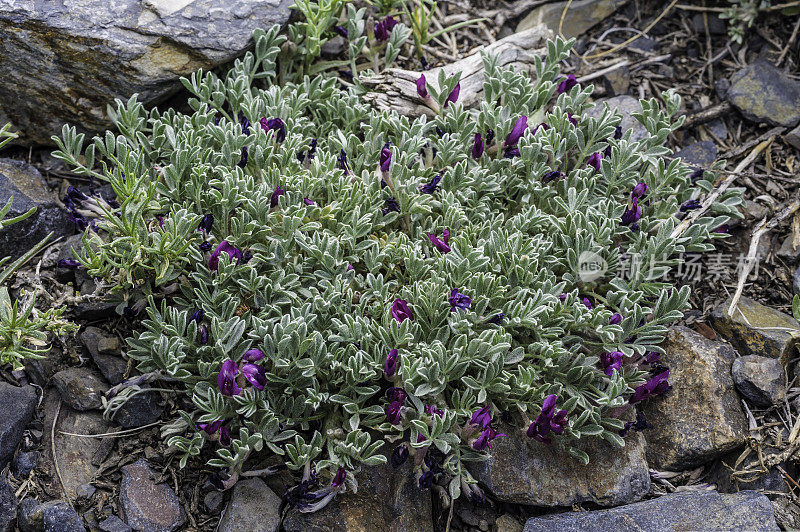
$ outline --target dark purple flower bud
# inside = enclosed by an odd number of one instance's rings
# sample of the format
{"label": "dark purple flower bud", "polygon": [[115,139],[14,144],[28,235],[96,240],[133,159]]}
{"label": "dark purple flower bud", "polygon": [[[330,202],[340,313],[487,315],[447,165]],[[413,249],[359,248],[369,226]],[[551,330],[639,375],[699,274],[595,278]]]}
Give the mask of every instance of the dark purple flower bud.
{"label": "dark purple flower bud", "polygon": [[456,103],[459,97],[460,93],[460,80],[450,93],[447,98],[444,104],[445,109],[450,103]]}
{"label": "dark purple flower bud", "polygon": [[332,481],[331,486],[333,488],[337,488],[341,486],[345,481],[347,475],[347,471],[343,468],[339,467]]}
{"label": "dark purple flower bud", "polygon": [[645,353],[644,358],[644,362],[651,365],[655,364],[659,361],[660,357],[659,353],[654,351],[650,351]]}
{"label": "dark purple flower bud", "polygon": [[396,401],[401,403],[402,406],[407,398],[407,394],[403,388],[395,387],[391,387],[385,392],[386,397],[391,403]]}
{"label": "dark purple flower bud", "polygon": [[505,146],[509,147],[511,146],[515,146],[527,130],[527,116],[523,115],[517,119],[511,131],[508,135],[505,141]]}
{"label": "dark purple flower bud", "polygon": [[430,96],[427,89],[426,79],[424,74],[420,74],[420,77],[416,81],[416,87],[417,93],[421,98],[426,99]]}
{"label": "dark purple flower bud", "polygon": [[505,158],[511,159],[515,157],[520,157],[521,153],[518,147],[510,147],[505,150],[504,155]]}
{"label": "dark purple flower bud", "polygon": [[74,186],[68,186],[67,191],[67,198],[80,201],[87,200],[90,198]]}
{"label": "dark purple flower bud", "polygon": [[429,489],[433,486],[434,474],[432,471],[428,470],[421,475],[418,482],[419,488],[423,490]]}
{"label": "dark purple flower bud", "polygon": [[201,251],[206,252],[211,250],[212,248],[212,244],[207,241],[203,241],[198,247]]}
{"label": "dark purple flower bud", "polygon": [[567,294],[565,293],[563,293],[559,295],[558,298],[561,302],[564,302],[567,298]]}
{"label": "dark purple flower bud", "polygon": [[219,430],[219,440],[220,444],[226,447],[230,445],[231,441],[231,437],[230,432],[228,427],[223,425]]}
{"label": "dark purple flower bud", "polygon": [[349,168],[347,162],[347,156],[346,151],[342,149],[337,159],[339,169],[343,170],[345,175],[349,175],[350,173]]}
{"label": "dark purple flower bud", "polygon": [[270,200],[270,207],[273,208],[278,205],[280,196],[285,195],[285,191],[279,184],[271,195]]}
{"label": "dark purple flower bud", "polygon": [[552,171],[546,172],[542,178],[542,183],[547,184],[551,182],[556,181],[562,177],[562,173],[556,170]]}
{"label": "dark purple flower bud", "polygon": [[646,194],[647,190],[647,185],[643,182],[639,182],[633,189],[631,193],[632,198],[642,198]]}
{"label": "dark purple flower bud", "polygon": [[465,294],[459,293],[455,287],[449,296],[448,300],[451,306],[451,311],[454,312],[459,309],[464,310],[469,308],[471,304],[471,298]]}
{"label": "dark purple flower bud", "polygon": [[619,313],[613,313],[609,320],[609,324],[612,325],[621,323],[623,319],[623,316]]}
{"label": "dark purple flower bud", "polygon": [[238,366],[232,359],[228,359],[223,363],[217,379],[218,388],[222,394],[229,396],[238,395],[241,391],[236,382],[236,378],[238,371]]}
{"label": "dark purple flower bud", "polygon": [[381,210],[384,216],[390,212],[401,212],[400,206],[396,199],[391,197],[385,200],[386,207]]}
{"label": "dark purple flower bud", "polygon": [[391,464],[395,469],[400,467],[408,458],[410,453],[406,445],[402,444],[395,448],[390,458]]}
{"label": "dark purple flower bud", "polygon": [[491,442],[498,437],[507,436],[506,434],[498,433],[494,429],[490,427],[485,427],[478,438],[473,442],[472,446],[474,450],[479,451],[483,451],[491,448]]}
{"label": "dark purple flower bud", "polygon": [[334,29],[335,33],[345,38],[346,39],[348,39],[349,35],[349,33],[347,29],[340,25],[336,25]]}
{"label": "dark purple flower bud", "polygon": [[715,229],[713,232],[718,233],[728,233],[730,228],[729,224],[723,224]]}
{"label": "dark purple flower bud", "polygon": [[557,434],[561,434],[568,423],[566,417],[566,411],[562,410],[556,411],[555,406],[557,402],[557,395],[551,394],[544,399],[540,414],[527,430],[527,436],[543,443],[550,444],[551,440],[547,435],[551,432]]}
{"label": "dark purple flower bud", "polygon": [[380,155],[380,168],[382,172],[388,172],[391,164],[392,157],[392,153],[389,147],[389,143],[386,143],[382,149]]}
{"label": "dark purple flower bud", "polygon": [[380,42],[388,40],[391,32],[397,22],[393,17],[389,16],[383,20],[376,23],[374,27],[374,34],[376,39]]}
{"label": "dark purple flower bud", "polygon": [[557,93],[560,94],[570,91],[573,87],[577,85],[576,79],[574,75],[570,74],[560,81],[557,87]]}
{"label": "dark purple flower bud", "polygon": [[[449,253],[451,249],[447,242],[447,237],[441,240],[433,233],[428,233],[428,238],[437,250],[444,254]],[[448,233],[449,236],[449,230]]]}
{"label": "dark purple flower bud", "polygon": [[162,229],[164,228],[164,216],[157,216],[156,218],[159,224],[159,228]]}
{"label": "dark purple flower bud", "polygon": [[622,366],[623,357],[623,353],[619,351],[613,351],[606,353],[601,353],[600,358],[600,363],[602,368],[607,376],[613,375],[614,371],[620,371]]}
{"label": "dark purple flower bud", "polygon": [[250,363],[244,363],[241,369],[242,373],[255,389],[263,390],[266,383],[266,376],[265,369],[258,365]]}
{"label": "dark purple flower bud", "polygon": [[304,198],[303,201],[305,205],[312,206],[316,205],[316,203],[312,200],[308,198]]}
{"label": "dark purple flower bud", "polygon": [[209,423],[196,423],[196,428],[205,432],[207,435],[212,436],[218,432],[223,423],[223,420],[219,420]]}
{"label": "dark purple flower bud", "polygon": [[242,168],[246,167],[248,159],[248,151],[247,147],[243,147],[241,152],[241,156],[240,161],[237,165],[238,167]]}
{"label": "dark purple flower bud", "polygon": [[440,182],[442,178],[442,174],[438,174],[432,178],[430,182],[423,184],[418,187],[421,193],[432,194],[437,190]]}
{"label": "dark purple flower bud", "polygon": [[246,116],[241,112],[240,111],[238,115],[240,122],[242,131],[245,135],[249,135],[250,133],[250,123]]}
{"label": "dark purple flower bud", "polygon": [[694,184],[703,177],[704,173],[704,169],[696,169],[690,173],[689,178],[691,183]]}
{"label": "dark purple flower bud", "polygon": [[425,405],[424,410],[426,414],[431,415],[431,416],[436,415],[439,417],[443,417],[444,411],[438,408],[434,405]]}
{"label": "dark purple flower bud", "polygon": [[399,425],[401,421],[402,417],[402,411],[403,403],[399,401],[394,401],[386,408],[386,412],[387,420],[393,425]]}
{"label": "dark purple flower bud", "polygon": [[615,131],[613,137],[616,141],[617,140],[621,139],[623,135],[622,128],[621,126],[616,126]]}
{"label": "dark purple flower bud", "polygon": [[227,240],[220,241],[220,243],[212,253],[208,260],[208,266],[213,271],[217,271],[219,259],[222,253],[227,253],[231,261],[236,260],[237,262],[242,259],[242,254],[241,250],[229,244]]}
{"label": "dark purple flower bud", "polygon": [[78,268],[80,264],[78,261],[71,259],[62,259],[57,262],[57,266],[60,268],[73,270]]}
{"label": "dark purple flower bud", "polygon": [[692,199],[694,200],[689,200],[683,203],[680,207],[680,212],[689,212],[687,211],[698,209],[702,207],[701,201],[697,199]]}
{"label": "dark purple flower bud", "polygon": [[492,421],[490,407],[489,405],[486,405],[474,412],[470,419],[469,424],[478,426],[482,429],[486,428],[490,425]]}
{"label": "dark purple flower bud", "polygon": [[582,300],[582,302],[587,309],[591,309],[592,308],[592,304],[590,300],[586,297],[585,296]]}
{"label": "dark purple flower bud", "polygon": [[204,316],[204,310],[202,309],[198,309],[193,312],[193,313],[189,321],[191,322],[195,322],[199,323],[203,320]]}
{"label": "dark purple flower bud", "polygon": [[578,126],[577,125],[577,119],[570,113],[567,114],[568,120],[572,125]]}
{"label": "dark purple flower bud", "polygon": [[637,412],[636,421],[629,421],[625,423],[624,428],[619,431],[620,436],[624,436],[632,429],[637,432],[652,428],[652,425],[647,422],[644,416],[641,412]]}
{"label": "dark purple flower bud", "polygon": [[387,356],[384,365],[384,374],[387,379],[389,379],[395,375],[399,366],[399,351],[396,349],[392,349]]}
{"label": "dark purple flower bud", "polygon": [[496,315],[492,317],[487,320],[487,323],[490,323],[498,325],[502,325],[503,321],[505,317],[503,312],[501,312]]}
{"label": "dark purple flower bud", "polygon": [[252,363],[257,362],[263,359],[265,355],[260,349],[254,348],[246,351],[243,357],[243,362],[248,362]]}
{"label": "dark purple flower bud", "polygon": [[589,158],[587,164],[593,167],[596,171],[600,171],[601,167],[602,155],[598,152],[594,152]]}
{"label": "dark purple flower bud", "polygon": [[201,345],[205,345],[207,344],[209,340],[209,336],[208,327],[204,324],[202,325],[201,325],[199,329],[200,343]]}
{"label": "dark purple flower bud", "polygon": [[400,323],[407,319],[413,320],[413,313],[410,307],[406,301],[398,298],[394,300],[391,309],[391,313],[392,317]]}
{"label": "dark purple flower bud", "polygon": [[486,134],[486,137],[485,142],[487,146],[491,145],[494,140],[495,136],[494,130],[493,129],[489,129]]}
{"label": "dark purple flower bud", "polygon": [[282,119],[278,118],[274,118],[268,119],[265,117],[260,120],[261,128],[265,131],[274,131],[276,140],[280,142],[284,141],[286,136],[286,127]]}
{"label": "dark purple flower bud", "polygon": [[621,218],[621,225],[628,225],[632,224],[636,222],[641,218],[642,214],[642,210],[638,203],[638,198],[634,197],[632,200],[631,207],[625,210]]}
{"label": "dark purple flower bud", "polygon": [[484,144],[481,133],[476,133],[474,137],[474,142],[472,150],[472,157],[477,160],[481,157],[484,151]]}
{"label": "dark purple flower bud", "polygon": [[659,395],[665,393],[671,389],[671,387],[668,383],[669,374],[669,370],[661,372],[645,383],[637,387],[629,400],[629,404],[634,404],[642,401],[654,395]]}
{"label": "dark purple flower bud", "polygon": [[208,213],[203,216],[198,226],[198,230],[205,231],[207,233],[211,231],[213,224],[214,219],[212,214]]}

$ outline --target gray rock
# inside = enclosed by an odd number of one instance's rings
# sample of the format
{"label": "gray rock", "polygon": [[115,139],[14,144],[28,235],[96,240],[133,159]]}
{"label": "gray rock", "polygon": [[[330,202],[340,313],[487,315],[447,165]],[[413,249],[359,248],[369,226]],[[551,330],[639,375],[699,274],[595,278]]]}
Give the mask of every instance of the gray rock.
{"label": "gray rock", "polygon": [[76,305],[68,307],[67,314],[76,321],[97,321],[109,319],[117,316],[116,311],[116,305],[102,300],[97,300],[87,301],[83,300]]}
{"label": "gray rock", "polygon": [[14,530],[13,524],[17,517],[17,506],[18,502],[15,495],[14,490],[2,476],[0,476],[0,532],[10,532]]}
{"label": "gray rock", "polygon": [[684,163],[704,167],[708,167],[713,164],[716,159],[719,151],[713,141],[700,141],[688,145],[674,154],[674,157],[682,159]]}
{"label": "gray rock", "polygon": [[509,436],[495,440],[487,460],[470,464],[469,468],[475,478],[497,499],[504,502],[549,507],[566,506],[586,502],[607,506],[630,503],[641,499],[650,490],[650,479],[645,458],[644,439],[640,433],[628,433],[625,449],[619,449],[598,438],[579,441],[574,446],[586,452],[590,458],[589,465],[583,465],[563,450],[554,445],[545,445],[527,437],[524,430],[504,426],[502,432]]}
{"label": "gray rock", "polygon": [[507,514],[499,516],[495,523],[497,528],[497,532],[523,532],[523,524],[515,518]]}
{"label": "gray rock", "polygon": [[81,485],[76,488],[76,499],[84,504],[89,502],[96,491],[96,487],[91,484],[87,483]]}
{"label": "gray rock", "polygon": [[155,0],[147,2],[124,0],[113,2],[90,0],[23,2],[16,0],[0,0],[0,34],[5,36],[0,47],[0,115],[6,115],[25,136],[20,140],[28,144],[51,144],[50,135],[59,134],[63,123],[71,123],[91,131],[105,130],[110,124],[105,108],[116,98],[126,99],[137,92],[141,101],[152,105],[180,89],[179,77],[189,75],[200,67],[208,71],[241,55],[252,45],[251,33],[255,29],[287,22],[293,0]]}
{"label": "gray rock", "polygon": [[[158,420],[163,412],[160,393],[156,391],[144,391],[129,398],[115,413],[112,419],[116,423],[125,429],[143,426]],[[147,386],[142,386],[142,389],[147,389]]]}
{"label": "gray rock", "polygon": [[785,73],[763,59],[759,59],[735,73],[731,78],[731,85],[727,93],[727,100],[741,112],[744,117],[755,122],[765,122],[771,125],[792,127],[800,123],[800,82],[788,77]]}
{"label": "gray rock", "polygon": [[64,433],[77,434],[102,434],[110,431],[111,425],[97,412],[79,412],[67,407],[62,407],[56,427],[55,440],[55,454],[60,465],[61,477],[65,491],[69,498],[74,499],[78,496],[79,487],[93,481],[99,468],[93,462],[94,453],[103,445],[104,440],[97,438],[88,438],[72,436]]}
{"label": "gray rock", "polygon": [[[777,467],[766,469],[760,460],[770,459],[774,454],[781,452],[779,448],[762,449],[762,456],[748,449],[742,452],[738,451],[729,454],[712,464],[708,471],[705,481],[715,484],[718,491],[728,493],[747,490],[776,493],[789,493],[789,488],[783,476]],[[794,478],[797,469],[792,462],[784,461],[777,465]],[[748,453],[745,457],[741,457],[744,452]]]}
{"label": "gray rock", "polygon": [[795,248],[793,235],[789,234],[782,242],[780,247],[777,252],[777,255],[783,259],[791,263],[794,263],[800,260],[800,246]]}
{"label": "gray rock", "polygon": [[26,498],[19,504],[18,509],[17,525],[21,532],[39,532],[43,526],[41,512],[38,512],[40,505],[38,501],[32,498]]}
{"label": "gray rock", "polygon": [[800,124],[792,130],[784,135],[784,139],[792,146],[796,149],[800,151]]}
{"label": "gray rock", "polygon": [[698,530],[747,530],[751,532],[778,531],[771,503],[765,496],[753,491],[745,491],[735,494],[722,494],[712,491],[691,491],[674,493],[646,501],[616,508],[584,512],[573,512],[529,519],[525,526],[524,532],[581,532],[589,530],[597,530],[622,532]]}
{"label": "gray rock", "polygon": [[717,138],[721,140],[727,139],[729,133],[727,128],[724,122],[720,119],[716,119],[706,124],[706,127],[710,133],[711,133]]}
{"label": "gray rock", "polygon": [[775,309],[760,304],[746,297],[741,297],[732,316],[726,315],[731,301],[727,300],[713,309],[710,318],[711,325],[724,338],[733,344],[742,355],[760,355],[779,359],[785,366],[792,357],[796,343],[796,335],[800,335],[800,324],[792,317]]}
{"label": "gray rock", "polygon": [[93,370],[83,367],[73,367],[58,372],[53,377],[53,382],[65,404],[76,410],[84,411],[101,408],[103,395],[108,391],[109,387]]}
{"label": "gray rock", "polygon": [[51,501],[41,505],[42,507],[42,521],[45,532],[85,532],[86,529],[80,516],[71,508],[67,502],[61,501]]}
{"label": "gray rock", "polygon": [[713,341],[686,327],[673,327],[668,333],[661,362],[670,369],[671,391],[664,395],[651,398],[642,407],[645,418],[654,426],[644,432],[647,443],[647,461],[654,469],[681,470],[698,465],[743,445],[746,440],[747,423],[731,375],[731,366],[737,355],[728,344]]}
{"label": "gray rock", "polygon": [[[620,0],[575,0],[570,5],[561,27],[561,33],[566,38],[577,37],[613,13],[626,2]],[[539,24],[544,24],[555,33],[558,33],[561,17],[567,2],[563,1],[544,5],[534,8],[518,25],[515,31],[520,32],[534,27]]]}
{"label": "gray rock", "polygon": [[[31,216],[0,233],[0,257],[10,256],[15,259],[27,252],[51,232],[54,238],[66,236],[73,232],[74,225],[68,220],[66,212],[59,206],[54,195],[48,190],[41,174],[32,166],[22,161],[7,159],[0,159],[0,206],[5,205],[8,199],[13,197],[13,203],[7,217],[19,216],[34,207],[38,210]],[[0,11],[2,11],[2,0],[0,0]]]}
{"label": "gray rock", "polygon": [[607,95],[612,96],[627,94],[630,84],[630,73],[628,67],[622,67],[616,69],[602,77],[603,85],[606,90]]}
{"label": "gray rock", "polygon": [[705,36],[706,28],[707,23],[709,33],[713,35],[727,35],[727,26],[725,22],[716,15],[707,14],[705,22],[702,13],[698,13],[692,17],[692,24],[696,32]]}
{"label": "gray rock", "polygon": [[280,512],[281,500],[259,477],[237,481],[232,496],[217,530],[221,532],[234,532],[240,530],[247,530],[251,532],[277,532],[280,527]]}
{"label": "gray rock", "polygon": [[21,439],[25,428],[32,421],[37,402],[37,395],[35,389],[31,386],[16,387],[4,382],[0,382],[0,404],[4,405],[3,414],[0,418],[0,468],[4,467],[12,458]]}
{"label": "gray rock", "polygon": [[172,489],[165,483],[157,484],[153,481],[150,469],[146,462],[141,459],[122,468],[123,476],[120,488],[119,500],[125,520],[129,526],[138,531],[153,532],[169,532],[179,529],[185,521],[183,510],[177,497]]}
{"label": "gray rock", "polygon": [[738,391],[747,399],[758,406],[769,406],[783,401],[786,396],[786,376],[785,371],[780,361],[776,359],[754,355],[748,355],[735,360],[732,367],[732,375]]}
{"label": "gray rock", "polygon": [[204,497],[204,504],[207,510],[212,513],[219,511],[223,504],[225,496],[221,491],[214,490],[207,493]]}
{"label": "gray rock", "polygon": [[634,97],[626,95],[622,95],[600,100],[597,105],[586,111],[585,116],[598,119],[603,113],[603,103],[607,104],[612,111],[616,111],[622,116],[622,120],[620,124],[624,133],[631,129],[631,141],[638,141],[647,137],[647,132],[645,127],[632,116],[632,112],[641,112],[641,107],[639,101]]}
{"label": "gray rock", "polygon": [[118,517],[115,515],[110,515],[110,516],[101,522],[100,521],[99,527],[102,532],[131,532],[133,529],[125,523]]}
{"label": "gray rock", "polygon": [[39,460],[39,451],[20,451],[11,463],[11,471],[15,478],[20,479],[27,478],[31,471],[35,469]]}
{"label": "gray rock", "polygon": [[117,353],[108,350],[108,343],[113,340],[119,345],[119,340],[115,337],[109,337],[107,333],[96,327],[89,326],[81,333],[80,337],[85,347],[107,381],[113,385],[119,384],[124,380],[127,367],[127,362]]}
{"label": "gray rock", "polygon": [[283,532],[351,532],[392,530],[411,532],[433,532],[432,504],[430,491],[419,490],[413,470],[413,465],[410,460],[397,469],[388,464],[364,469],[358,477],[358,493],[346,493],[339,495],[324,508],[314,513],[301,513],[293,509],[287,514],[283,522]]}

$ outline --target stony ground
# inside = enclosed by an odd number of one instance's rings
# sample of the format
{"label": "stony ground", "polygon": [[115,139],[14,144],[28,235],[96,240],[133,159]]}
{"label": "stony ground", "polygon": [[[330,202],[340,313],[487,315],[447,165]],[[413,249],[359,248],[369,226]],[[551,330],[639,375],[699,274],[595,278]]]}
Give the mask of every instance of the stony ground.
{"label": "stony ground", "polygon": [[[797,209],[800,138],[800,53],[797,16],[763,15],[741,45],[732,43],[715,11],[683,6],[664,12],[660,2],[630,2],[620,7],[611,0],[578,0],[560,25],[563,35],[578,37],[576,52],[565,68],[583,83],[595,83],[595,96],[622,112],[628,128],[639,98],[660,98],[661,91],[674,87],[684,98],[686,124],[669,142],[686,164],[705,169],[716,168],[719,181],[730,179],[745,191],[744,219],[730,226],[731,238],[703,258],[688,256],[674,280],[693,287],[692,309],[670,333],[663,362],[672,369],[673,391],[642,409],[648,428],[629,435],[623,452],[596,441],[585,446],[591,465],[581,466],[552,448],[514,436],[498,440],[488,461],[472,469],[488,495],[484,503],[459,502],[449,509],[440,493],[418,491],[409,468],[379,468],[365,473],[358,493],[339,498],[316,515],[293,512],[282,497],[295,480],[287,473],[243,479],[228,493],[214,488],[214,473],[202,455],[181,470],[160,439],[160,431],[180,407],[181,395],[160,383],[141,383],[141,391],[106,419],[101,412],[109,388],[136,374],[125,354],[124,339],[135,324],[101,299],[102,288],[80,271],[59,270],[54,265],[79,243],[59,201],[68,185],[89,185],[69,173],[42,148],[11,148],[0,162],[0,190],[14,192],[20,212],[35,204],[42,209],[27,231],[0,235],[2,255],[31,247],[37,235],[54,229],[59,239],[10,280],[13,292],[38,290],[40,305],[66,306],[81,330],[73,337],[56,343],[46,358],[29,363],[23,372],[0,368],[0,404],[7,406],[0,427],[0,530],[175,530],[477,530],[481,531],[623,529],[633,523],[642,529],[768,529],[800,527],[800,496],[796,452],[800,444],[800,392],[796,342],[800,327],[789,314],[792,294],[800,293],[800,216]],[[542,21],[557,32],[564,4],[525,0],[514,2],[442,2],[439,21],[444,25],[479,16],[486,21],[441,37],[426,50],[429,67],[452,63],[477,48]],[[740,285],[743,293],[730,317],[726,311]],[[248,465],[253,471],[273,465],[256,461]],[[419,70],[417,60],[406,58],[404,67]],[[184,106],[185,95],[178,94],[169,102]],[[335,41],[325,49],[334,57],[338,52]]]}

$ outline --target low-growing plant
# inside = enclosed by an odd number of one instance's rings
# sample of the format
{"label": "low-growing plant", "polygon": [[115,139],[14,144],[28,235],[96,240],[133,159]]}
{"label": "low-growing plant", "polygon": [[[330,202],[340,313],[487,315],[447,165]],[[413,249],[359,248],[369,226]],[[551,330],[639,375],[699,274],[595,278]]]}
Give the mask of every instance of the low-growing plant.
{"label": "low-growing plant", "polygon": [[690,291],[665,280],[679,253],[708,251],[740,201],[740,191],[729,189],[682,234],[673,235],[678,221],[712,186],[712,176],[667,159],[666,137],[680,126],[678,95],[664,93],[665,110],[652,98],[635,116],[647,131],[640,141],[620,127],[620,116],[606,109],[599,118],[586,118],[592,89],[558,73],[573,41],[548,42],[546,57],[536,59],[533,76],[500,68],[486,55],[483,102],[474,110],[460,105],[458,77],[417,82],[420,98],[439,111],[435,119],[406,117],[365,105],[355,89],[341,90],[335,78],[291,77],[291,56],[282,59],[282,77],[276,74],[276,58],[287,42],[277,28],[255,32],[255,47],[222,78],[201,71],[185,81],[193,114],[145,109],[135,98],[117,104],[112,115],[120,133],[95,137],[90,143],[66,125],[56,154],[79,173],[111,183],[119,205],[93,203],[102,214],[89,224],[80,261],[90,275],[103,278],[128,311],[147,313],[127,352],[147,376],[179,381],[192,403],[163,433],[184,463],[210,445],[217,455],[208,463],[227,469],[223,484],[230,487],[253,452],[277,455],[303,479],[286,497],[305,512],[320,508],[339,492],[355,489],[361,467],[412,460],[421,488],[443,485],[452,497],[479,494],[466,464],[484,459],[494,440],[518,429],[543,444],[559,445],[583,463],[589,456],[573,444],[581,438],[600,438],[622,448],[632,405],[667,390],[668,370],[657,363],[667,327],[682,316]]}

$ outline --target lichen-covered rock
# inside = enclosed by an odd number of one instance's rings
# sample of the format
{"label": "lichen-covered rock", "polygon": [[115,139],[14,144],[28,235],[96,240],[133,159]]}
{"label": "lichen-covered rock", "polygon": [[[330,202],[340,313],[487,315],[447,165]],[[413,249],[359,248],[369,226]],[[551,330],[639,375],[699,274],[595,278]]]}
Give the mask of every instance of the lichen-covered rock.
{"label": "lichen-covered rock", "polygon": [[765,496],[753,491],[745,491],[734,494],[722,494],[712,491],[694,491],[673,493],[650,500],[616,508],[584,512],[573,512],[528,519],[523,532],[581,532],[589,530],[624,532],[704,530],[747,530],[751,532],[778,531],[771,503]]}
{"label": "lichen-covered rock", "polygon": [[22,501],[19,507],[18,524],[19,529],[23,532],[85,532],[86,528],[78,514],[65,501],[57,500],[40,503],[34,499],[29,498]]}
{"label": "lichen-covered rock", "polygon": [[718,154],[718,149],[713,141],[706,140],[689,144],[674,154],[674,157],[682,159],[685,164],[698,165],[702,167],[707,167],[712,165],[716,159]]}
{"label": "lichen-covered rock", "polygon": [[732,367],[732,375],[738,391],[746,398],[758,406],[768,406],[779,403],[786,397],[786,376],[784,368],[780,361],[776,359],[754,355],[748,355],[735,360]]}
{"label": "lichen-covered rock", "polygon": [[229,503],[217,530],[221,532],[234,532],[240,530],[246,530],[250,532],[277,532],[280,527],[280,513],[281,499],[268,487],[264,481],[258,478],[252,478],[239,481],[235,486]]}
{"label": "lichen-covered rock", "polygon": [[65,404],[74,409],[82,411],[102,408],[102,396],[108,391],[109,387],[93,370],[83,367],[73,367],[58,372],[53,377],[53,382]]}
{"label": "lichen-covered rock", "polygon": [[543,444],[528,438],[523,430],[503,426],[502,432],[509,435],[494,441],[487,460],[471,464],[470,470],[475,477],[495,498],[505,502],[549,507],[568,506],[579,503],[588,502],[609,506],[633,502],[641,499],[650,490],[650,480],[645,455],[644,439],[640,433],[630,433],[626,438],[626,448],[619,449],[598,438],[576,442],[574,446],[586,452],[590,457],[589,465],[584,465],[556,446]]}
{"label": "lichen-covered rock", "polygon": [[0,120],[4,114],[23,135],[22,140],[30,144],[51,144],[50,136],[59,133],[63,123],[68,122],[90,131],[105,130],[109,124],[105,106],[116,98],[127,98],[137,92],[142,102],[153,103],[175,92],[180,86],[178,79],[200,68],[209,69],[238,57],[251,45],[251,34],[254,29],[286,23],[293,0],[122,0],[111,2],[104,0],[51,0],[44,2],[0,0],[0,81]]}
{"label": "lichen-covered rock", "polygon": [[17,506],[18,502],[13,489],[4,478],[0,476],[0,532],[10,532],[14,530],[13,524],[17,517]]}
{"label": "lichen-covered rock", "polygon": [[33,386],[16,387],[4,382],[0,382],[0,405],[3,405],[3,413],[0,417],[0,468],[4,467],[14,455],[15,450],[21,439],[25,428],[32,421],[37,402],[37,395]]}
{"label": "lichen-covered rock", "polygon": [[728,101],[741,112],[744,117],[752,121],[790,127],[797,125],[800,120],[800,82],[791,78],[767,61],[760,59],[738,71],[731,78],[731,84],[727,94]]}
{"label": "lichen-covered rock", "polygon": [[597,105],[586,111],[585,116],[599,119],[605,109],[603,104],[607,104],[610,109],[619,113],[622,117],[620,125],[622,128],[623,132],[631,131],[631,140],[638,141],[647,137],[647,129],[631,115],[635,112],[641,112],[641,106],[638,100],[631,96],[625,95],[621,95],[610,98],[599,100]]}
{"label": "lichen-covered rock", "polygon": [[647,461],[654,469],[681,470],[704,463],[745,443],[747,424],[731,375],[731,367],[736,357],[735,351],[728,344],[713,341],[688,328],[680,326],[669,330],[661,362],[670,368],[670,382],[673,390],[662,396],[653,397],[644,403],[643,410],[645,417],[653,427],[644,432],[647,443]]}
{"label": "lichen-covered rock", "polygon": [[[571,3],[561,26],[561,33],[566,38],[577,37],[613,13],[624,4],[625,0],[576,0]],[[566,1],[552,3],[547,3],[534,8],[518,25],[516,31],[520,32],[534,27],[539,24],[544,24],[555,33],[558,32],[562,14],[566,6]]]}
{"label": "lichen-covered rock", "polygon": [[93,456],[101,444],[102,439],[74,436],[70,434],[97,434],[108,433],[111,429],[111,425],[103,419],[101,414],[96,412],[79,412],[67,407],[62,407],[56,427],[54,448],[61,475],[60,480],[67,495],[72,499],[77,497],[79,487],[93,481],[98,468],[93,462]]}
{"label": "lichen-covered rock", "polygon": [[409,460],[396,470],[388,464],[364,469],[358,478],[358,492],[341,494],[321,510],[313,513],[301,513],[295,510],[290,511],[283,523],[283,532],[353,532],[387,530],[402,532],[424,532],[433,531],[433,523],[431,493],[429,490],[420,490],[413,474],[413,464]]}
{"label": "lichen-covered rock", "polygon": [[174,491],[166,483],[156,484],[153,480],[150,468],[144,460],[140,459],[135,463],[124,466],[119,498],[126,523],[135,530],[147,532],[169,532],[180,529],[185,520],[183,509]]}
{"label": "lichen-covered rock", "polygon": [[115,385],[121,383],[124,379],[125,373],[127,369],[127,362],[117,353],[111,352],[107,349],[100,349],[105,346],[111,341],[118,341],[117,337],[109,337],[107,333],[96,327],[89,326],[81,333],[80,337],[93,360],[98,367],[105,378],[110,384]]}
{"label": "lichen-covered rock", "polygon": [[[0,159],[0,208],[13,196],[13,202],[7,216],[11,217],[18,216],[35,207],[37,211],[26,219],[15,224],[11,228],[0,232],[0,257],[10,256],[14,259],[24,254],[49,234],[53,233],[53,239],[71,234],[75,227],[69,220],[66,212],[59,205],[54,194],[47,189],[43,177],[35,168],[25,162],[11,159]],[[6,62],[5,57],[0,63],[0,72]],[[4,96],[0,89],[0,101]],[[3,45],[0,39],[0,50]],[[9,96],[14,93],[5,92]],[[4,81],[0,80],[0,87]],[[0,125],[4,124],[0,119]]]}
{"label": "lichen-covered rock", "polygon": [[730,299],[714,308],[710,316],[711,324],[717,332],[734,345],[741,354],[765,356],[780,359],[785,366],[793,355],[793,351],[800,333],[800,324],[792,317],[775,309],[760,304],[746,297],[741,297],[733,314],[728,317],[727,312],[730,305]]}

